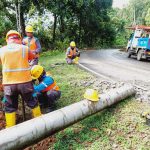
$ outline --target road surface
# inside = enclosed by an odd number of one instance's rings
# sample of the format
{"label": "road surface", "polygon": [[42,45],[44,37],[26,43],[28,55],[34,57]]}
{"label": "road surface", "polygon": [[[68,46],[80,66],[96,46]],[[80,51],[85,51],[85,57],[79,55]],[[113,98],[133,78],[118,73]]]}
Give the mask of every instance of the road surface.
{"label": "road surface", "polygon": [[137,61],[136,58],[127,58],[127,54],[124,52],[114,49],[110,49],[106,50],[94,50],[83,52],[81,55],[80,63],[86,67],[94,71],[110,78],[117,81],[132,81],[136,80],[139,81],[150,82],[150,61],[146,60],[141,61]]}

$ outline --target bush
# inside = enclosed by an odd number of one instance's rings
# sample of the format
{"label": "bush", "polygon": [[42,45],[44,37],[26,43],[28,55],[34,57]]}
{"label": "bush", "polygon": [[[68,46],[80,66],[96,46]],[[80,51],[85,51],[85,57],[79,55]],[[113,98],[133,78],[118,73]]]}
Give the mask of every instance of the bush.
{"label": "bush", "polygon": [[58,50],[65,51],[68,47],[70,42],[69,39],[65,38],[67,39],[64,39],[64,41],[56,41],[55,44],[55,48],[53,49]]}

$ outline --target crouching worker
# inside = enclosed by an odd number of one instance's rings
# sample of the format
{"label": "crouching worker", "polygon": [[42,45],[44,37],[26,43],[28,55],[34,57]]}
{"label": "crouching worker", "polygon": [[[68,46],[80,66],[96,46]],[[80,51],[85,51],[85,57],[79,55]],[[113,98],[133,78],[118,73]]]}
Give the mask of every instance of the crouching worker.
{"label": "crouching worker", "polygon": [[55,102],[59,99],[61,95],[61,91],[60,91],[58,86],[57,86],[55,81],[54,80],[51,76],[46,75],[46,72],[42,66],[38,65],[34,65],[31,69],[31,75],[33,80],[37,80],[36,79],[40,82],[39,83],[38,85],[34,85],[34,91],[38,98],[40,104],[41,110],[44,112],[42,113],[47,113],[53,111],[55,108]]}
{"label": "crouching worker", "polygon": [[40,107],[38,106],[38,102],[37,98],[32,96],[34,90],[32,82],[32,80],[30,72],[30,67],[28,61],[34,59],[35,56],[29,51],[28,47],[21,44],[21,36],[18,32],[14,30],[10,30],[6,35],[6,39],[7,45],[1,48],[0,51],[0,59],[2,66],[3,83],[4,93],[4,107],[6,122],[6,128],[13,126],[16,124],[16,112],[18,108],[18,97],[20,94],[22,98],[32,110],[33,116],[33,117],[37,117],[41,115]]}
{"label": "crouching worker", "polygon": [[80,53],[77,47],[76,46],[75,42],[73,40],[70,44],[70,48],[69,46],[66,53],[66,60],[68,64],[72,64],[73,63],[78,64],[79,56],[80,58]]}

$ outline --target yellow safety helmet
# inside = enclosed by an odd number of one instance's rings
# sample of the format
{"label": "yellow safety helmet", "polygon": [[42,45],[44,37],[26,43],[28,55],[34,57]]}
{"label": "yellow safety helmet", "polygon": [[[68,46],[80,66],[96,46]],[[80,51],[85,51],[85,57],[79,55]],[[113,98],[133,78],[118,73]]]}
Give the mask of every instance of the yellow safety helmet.
{"label": "yellow safety helmet", "polygon": [[71,47],[76,47],[76,45],[74,41],[73,40],[70,44]]}
{"label": "yellow safety helmet", "polygon": [[15,30],[9,30],[11,31],[7,32],[6,37],[6,41],[10,35],[18,35],[21,39],[21,37],[20,33]]}
{"label": "yellow safety helmet", "polygon": [[38,79],[41,75],[43,73],[44,69],[42,66],[38,65],[34,65],[31,69],[31,73],[32,79]]}
{"label": "yellow safety helmet", "polygon": [[98,92],[96,90],[92,89],[87,89],[84,95],[84,98],[92,101],[98,101],[99,99]]}
{"label": "yellow safety helmet", "polygon": [[150,115],[150,111],[144,111],[146,112],[142,112],[141,115],[142,118],[147,118],[148,115]]}
{"label": "yellow safety helmet", "polygon": [[27,25],[25,29],[26,32],[31,32],[32,34],[33,30],[33,27],[31,25]]}

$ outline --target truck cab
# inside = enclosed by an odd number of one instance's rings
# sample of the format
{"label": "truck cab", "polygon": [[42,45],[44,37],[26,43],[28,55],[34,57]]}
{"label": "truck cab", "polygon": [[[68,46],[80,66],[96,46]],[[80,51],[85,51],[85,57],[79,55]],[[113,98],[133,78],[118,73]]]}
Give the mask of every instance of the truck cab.
{"label": "truck cab", "polygon": [[127,47],[126,49],[128,54],[128,58],[129,58],[133,55],[137,56],[137,60],[147,59],[150,58],[150,27],[144,26],[138,26],[134,27],[131,27],[127,29],[132,29],[133,31],[133,32],[130,36],[129,40],[128,41]]}

